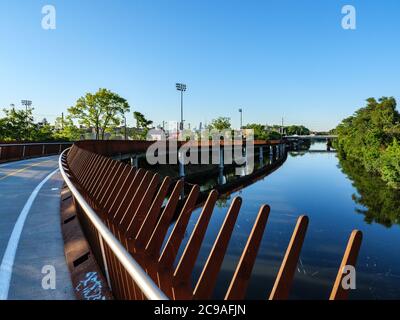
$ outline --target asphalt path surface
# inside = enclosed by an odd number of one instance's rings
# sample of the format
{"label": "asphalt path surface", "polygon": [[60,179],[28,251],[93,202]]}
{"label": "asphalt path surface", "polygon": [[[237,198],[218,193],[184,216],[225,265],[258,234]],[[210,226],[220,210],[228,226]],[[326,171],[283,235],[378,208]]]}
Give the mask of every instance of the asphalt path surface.
{"label": "asphalt path surface", "polygon": [[66,300],[75,298],[69,272],[65,260],[60,221],[60,189],[62,185],[62,178],[58,170],[58,155],[21,161],[0,164],[0,284],[0,300]]}

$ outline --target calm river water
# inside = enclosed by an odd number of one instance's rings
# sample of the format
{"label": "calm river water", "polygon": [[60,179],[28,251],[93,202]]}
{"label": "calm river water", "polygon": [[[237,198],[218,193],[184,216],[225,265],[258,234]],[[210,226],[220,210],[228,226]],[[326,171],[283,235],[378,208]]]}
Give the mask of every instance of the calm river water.
{"label": "calm river water", "polygon": [[[265,203],[271,205],[271,211],[247,294],[247,299],[266,299],[269,295],[298,216],[306,213],[310,219],[308,230],[301,254],[290,297],[292,299],[327,299],[329,295],[350,234],[354,228],[363,231],[363,241],[357,265],[357,289],[350,293],[350,299],[387,299],[400,298],[400,228],[398,224],[399,195],[387,190],[379,181],[357,171],[350,165],[346,165],[348,174],[344,174],[335,153],[302,153],[294,152],[289,154],[286,161],[280,168],[263,179],[231,195],[226,201],[222,201],[214,211],[203,249],[196,264],[195,278],[199,276],[203,265],[232,199],[236,196],[243,197],[243,203],[221,272],[218,280],[215,298],[223,298],[260,206]],[[186,241],[199,215],[200,209],[192,216],[185,241]],[[327,149],[325,144],[318,143],[311,145],[311,150]]]}

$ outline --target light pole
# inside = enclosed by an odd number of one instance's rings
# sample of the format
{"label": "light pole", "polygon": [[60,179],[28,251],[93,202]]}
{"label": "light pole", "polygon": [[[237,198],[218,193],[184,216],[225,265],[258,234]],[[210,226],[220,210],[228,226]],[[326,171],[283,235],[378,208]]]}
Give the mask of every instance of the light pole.
{"label": "light pole", "polygon": [[242,119],[243,109],[241,108],[239,108],[240,118],[240,130],[241,130],[243,126],[242,123],[243,117]]}
{"label": "light pole", "polygon": [[32,104],[32,101],[28,100],[21,100],[21,104],[26,107],[25,108],[26,113],[25,115],[26,127],[25,131],[26,129],[26,135],[28,135],[28,106],[29,108]]}
{"label": "light pole", "polygon": [[27,113],[28,106],[29,108],[32,104],[32,101],[28,100],[21,100],[21,103],[24,107],[25,105],[26,111]]}
{"label": "light pole", "polygon": [[124,135],[126,141],[127,139],[127,127],[126,118],[125,114],[123,115],[124,119]]}
{"label": "light pole", "polygon": [[180,83],[176,83],[176,89],[181,92],[181,115],[180,130],[183,131],[183,99],[183,92],[187,91],[186,90],[186,84]]}

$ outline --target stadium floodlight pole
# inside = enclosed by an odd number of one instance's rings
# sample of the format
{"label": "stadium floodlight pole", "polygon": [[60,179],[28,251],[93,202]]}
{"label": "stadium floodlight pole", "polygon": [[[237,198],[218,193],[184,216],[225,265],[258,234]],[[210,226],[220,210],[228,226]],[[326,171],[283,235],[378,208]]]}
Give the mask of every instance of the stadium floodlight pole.
{"label": "stadium floodlight pole", "polygon": [[26,134],[28,134],[28,106],[29,108],[32,104],[32,101],[28,100],[21,100],[21,104],[26,107],[25,108],[26,113],[25,115],[26,127]]}
{"label": "stadium floodlight pole", "polygon": [[25,105],[26,111],[27,113],[28,106],[29,108],[32,104],[32,101],[28,100],[21,100],[21,103],[24,107]]}
{"label": "stadium floodlight pole", "polygon": [[127,125],[126,118],[125,114],[123,114],[124,120],[124,139],[127,140]]}
{"label": "stadium floodlight pole", "polygon": [[241,108],[239,108],[240,118],[240,131],[243,127],[242,118],[243,113],[243,109]]}
{"label": "stadium floodlight pole", "polygon": [[176,89],[181,92],[181,116],[180,129],[182,132],[184,127],[183,124],[184,120],[183,119],[183,92],[187,91],[186,90],[186,84],[180,83],[176,83]]}

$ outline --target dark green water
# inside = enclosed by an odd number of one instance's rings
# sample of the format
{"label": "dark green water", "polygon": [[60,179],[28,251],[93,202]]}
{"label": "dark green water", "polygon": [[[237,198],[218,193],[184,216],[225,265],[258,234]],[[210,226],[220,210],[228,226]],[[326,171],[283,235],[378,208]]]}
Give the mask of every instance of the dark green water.
{"label": "dark green water", "polygon": [[[199,275],[229,206],[234,196],[242,196],[243,204],[218,280],[215,298],[223,298],[260,206],[265,203],[271,205],[271,212],[248,290],[247,299],[266,299],[269,295],[298,216],[305,213],[309,216],[310,222],[290,296],[291,299],[327,299],[329,295],[350,234],[353,229],[360,229],[364,235],[357,266],[357,289],[350,293],[350,299],[389,299],[400,298],[400,219],[400,194],[386,188],[380,180],[372,177],[352,164],[343,163],[341,168],[336,153],[290,153],[285,163],[277,170],[263,179],[233,194],[225,201],[220,201],[220,206],[215,209],[205,240],[205,245],[197,261],[194,282]],[[187,240],[200,212],[198,209],[191,219],[186,239]],[[325,149],[325,144],[314,144],[311,149]]]}

